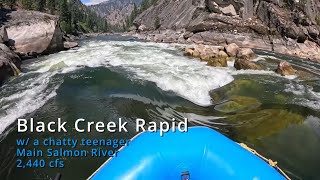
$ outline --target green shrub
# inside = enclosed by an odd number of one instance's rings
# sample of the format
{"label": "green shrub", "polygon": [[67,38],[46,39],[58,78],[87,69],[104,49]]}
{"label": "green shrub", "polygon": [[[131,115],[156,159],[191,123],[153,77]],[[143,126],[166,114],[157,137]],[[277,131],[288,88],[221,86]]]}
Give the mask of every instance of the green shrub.
{"label": "green shrub", "polygon": [[158,17],[155,18],[154,27],[155,29],[159,29],[161,25],[160,18]]}
{"label": "green shrub", "polygon": [[73,30],[73,29],[70,23],[64,22],[66,21],[61,21],[60,24],[61,29],[65,32],[67,33],[71,33]]}

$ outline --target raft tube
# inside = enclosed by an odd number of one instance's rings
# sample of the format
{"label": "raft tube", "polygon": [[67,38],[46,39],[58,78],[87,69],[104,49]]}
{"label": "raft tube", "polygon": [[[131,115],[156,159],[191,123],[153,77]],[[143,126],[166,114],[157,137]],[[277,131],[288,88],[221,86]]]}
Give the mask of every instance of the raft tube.
{"label": "raft tube", "polygon": [[129,145],[121,149],[117,156],[110,159],[103,164],[89,179],[94,180],[188,180],[226,180],[230,179],[235,180],[284,180],[285,178],[276,170],[264,161],[225,136],[216,131],[206,127],[190,127],[186,133],[178,132],[169,132],[160,137],[158,133],[144,132],[133,138]]}

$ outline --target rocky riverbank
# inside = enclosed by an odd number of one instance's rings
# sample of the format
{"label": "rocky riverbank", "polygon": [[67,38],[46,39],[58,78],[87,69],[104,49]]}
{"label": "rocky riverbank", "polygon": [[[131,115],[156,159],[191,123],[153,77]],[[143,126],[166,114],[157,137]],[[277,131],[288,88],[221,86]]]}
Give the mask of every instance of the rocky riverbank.
{"label": "rocky riverbank", "polygon": [[[246,70],[250,69],[255,70],[262,70],[266,67],[264,67],[253,60],[258,57],[257,56],[252,49],[248,48],[241,48],[234,43],[224,46],[197,45],[189,46],[184,49],[184,55],[194,57],[206,62],[208,66],[219,67],[228,67],[228,61],[233,62],[235,70]],[[275,72],[283,76],[291,75],[295,75],[296,71],[287,61],[283,61],[278,63],[277,69],[275,69]]]}
{"label": "rocky riverbank", "polygon": [[179,31],[169,30],[153,31],[134,33],[129,34],[137,37],[137,38],[150,41],[159,42],[169,43],[192,44],[198,44],[218,46],[225,46],[229,44],[235,43],[242,48],[247,48],[265,50],[287,55],[300,57],[311,61],[320,62],[320,47],[317,43],[307,40],[301,43],[289,38],[285,39],[280,37],[273,38],[271,42],[268,36],[260,36],[250,33],[225,33],[213,31],[207,31],[196,33],[189,32],[183,29]]}
{"label": "rocky riverbank", "polygon": [[313,0],[306,0],[305,3],[298,1],[291,2],[280,0],[276,1],[256,0],[241,1],[243,0],[230,0],[226,1],[216,0],[192,0],[172,1],[160,0],[159,2],[142,13],[134,20],[135,29],[133,33],[138,32],[136,36],[142,39],[158,42],[192,44],[199,44],[219,46],[225,46],[233,43],[237,44],[240,48],[245,48],[260,49],[288,55],[301,57],[313,61],[320,62],[320,2]]}
{"label": "rocky riverbank", "polygon": [[78,46],[77,39],[69,35],[64,35],[60,28],[58,18],[57,16],[47,14],[35,11],[18,10],[14,11],[6,9],[2,9],[0,15],[1,20],[0,43],[0,86],[4,80],[13,75],[17,76],[20,72],[20,66],[23,59],[27,59],[58,52],[62,50],[73,48]]}

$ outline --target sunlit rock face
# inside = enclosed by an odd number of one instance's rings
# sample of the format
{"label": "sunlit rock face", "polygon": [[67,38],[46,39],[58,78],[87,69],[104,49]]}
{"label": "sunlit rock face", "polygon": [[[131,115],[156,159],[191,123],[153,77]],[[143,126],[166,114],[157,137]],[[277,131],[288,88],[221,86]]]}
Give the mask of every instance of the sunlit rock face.
{"label": "sunlit rock face", "polygon": [[17,53],[22,56],[34,56],[40,54],[47,54],[57,52],[63,49],[63,41],[62,37],[63,35],[60,29],[58,22],[58,17],[51,15],[43,13],[31,11],[24,11],[20,10],[18,11],[14,11],[10,14],[11,18],[7,24],[6,23],[9,41],[8,45],[14,47]]}

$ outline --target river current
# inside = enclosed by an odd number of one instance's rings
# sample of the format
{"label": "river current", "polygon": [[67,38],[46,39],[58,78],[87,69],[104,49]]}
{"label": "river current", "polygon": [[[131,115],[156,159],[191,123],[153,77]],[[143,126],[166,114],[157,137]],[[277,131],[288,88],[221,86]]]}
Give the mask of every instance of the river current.
{"label": "river current", "polygon": [[[278,162],[279,166],[293,179],[320,179],[318,168],[320,160],[320,65],[312,62],[308,62],[262,51],[258,52],[259,56],[256,60],[268,69],[261,71],[246,70],[236,71],[233,67],[233,62],[228,62],[228,67],[220,68],[210,67],[198,60],[183,56],[180,45],[135,41],[130,38],[115,36],[107,36],[82,40],[80,48],[25,61],[23,65],[23,73],[18,77],[10,79],[0,90],[0,179],[49,179],[54,177],[57,172],[62,173],[64,179],[84,179],[89,177],[107,158],[79,158],[69,157],[64,159],[67,167],[60,169],[45,168],[33,169],[16,169],[16,139],[25,137],[36,138],[61,138],[65,137],[76,138],[132,138],[136,133],[134,129],[134,120],[138,118],[159,122],[165,121],[170,122],[174,118],[181,122],[184,118],[188,118],[191,125],[204,125],[217,130],[235,141],[245,143],[265,156]],[[91,121],[114,121],[120,118],[128,122],[129,133],[77,133],[73,130],[66,133],[17,133],[17,118],[28,118],[46,122],[61,118],[72,124],[77,118],[84,118]],[[298,76],[282,77],[273,72],[277,62],[284,59],[295,65],[298,70]]]}

